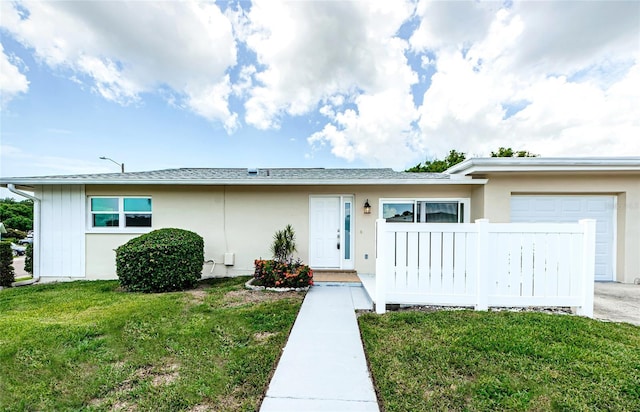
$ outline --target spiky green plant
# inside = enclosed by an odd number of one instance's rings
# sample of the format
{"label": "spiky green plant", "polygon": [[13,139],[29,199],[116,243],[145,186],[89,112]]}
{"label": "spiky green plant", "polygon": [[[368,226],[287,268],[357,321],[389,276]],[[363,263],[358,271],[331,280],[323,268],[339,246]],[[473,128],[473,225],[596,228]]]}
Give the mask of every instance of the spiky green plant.
{"label": "spiky green plant", "polygon": [[295,234],[294,230],[289,223],[283,230],[277,231],[274,235],[274,239],[271,247],[271,251],[275,260],[281,262],[291,262],[293,253],[296,251]]}

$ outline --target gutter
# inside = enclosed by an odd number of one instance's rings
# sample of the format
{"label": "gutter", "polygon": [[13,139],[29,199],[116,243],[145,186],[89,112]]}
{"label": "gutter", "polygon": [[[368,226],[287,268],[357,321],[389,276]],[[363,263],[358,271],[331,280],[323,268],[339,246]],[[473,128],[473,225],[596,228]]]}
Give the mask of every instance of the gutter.
{"label": "gutter", "polygon": [[596,157],[574,158],[560,157],[556,158],[551,157],[547,158],[470,158],[449,168],[444,172],[450,175],[470,175],[474,173],[503,172],[596,172],[600,171],[613,172],[635,172],[640,171],[640,157]]}
{"label": "gutter", "polygon": [[[20,196],[30,199],[34,202],[34,214],[33,259],[33,281],[30,283],[35,283],[40,281],[40,225],[41,224],[40,213],[41,206],[40,199],[29,194],[16,189],[14,184],[7,184],[7,189],[11,192]],[[20,282],[20,286],[28,284],[26,283]]]}
{"label": "gutter", "polygon": [[[381,185],[479,185],[488,183],[486,179],[472,179],[466,176],[450,175],[449,178],[427,179],[412,179],[408,178],[402,179],[351,179],[347,180],[337,179],[301,179],[297,180],[291,179],[274,179],[256,178],[252,180],[246,179],[217,179],[158,179],[154,180],[148,179],[135,180],[131,179],[97,180],[76,180],[60,178],[42,180],[38,178],[21,178],[14,180],[14,184],[33,186],[34,185],[155,185],[161,186],[165,185],[212,186],[321,186],[333,185],[337,186],[356,185],[360,186]],[[0,185],[9,184],[0,179]]]}

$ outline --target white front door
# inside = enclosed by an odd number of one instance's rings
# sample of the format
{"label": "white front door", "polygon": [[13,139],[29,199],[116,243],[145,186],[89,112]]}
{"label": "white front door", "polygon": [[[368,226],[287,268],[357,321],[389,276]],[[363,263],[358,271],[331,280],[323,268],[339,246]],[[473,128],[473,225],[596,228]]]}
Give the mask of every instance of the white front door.
{"label": "white front door", "polygon": [[353,251],[352,220],[353,198],[349,196],[310,196],[310,228],[309,265],[314,268],[353,269],[352,249]]}

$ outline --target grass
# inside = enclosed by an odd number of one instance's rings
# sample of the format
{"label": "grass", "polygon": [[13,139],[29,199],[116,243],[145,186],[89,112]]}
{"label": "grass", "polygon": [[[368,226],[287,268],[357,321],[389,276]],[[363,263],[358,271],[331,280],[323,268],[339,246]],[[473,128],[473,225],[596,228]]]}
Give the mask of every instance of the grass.
{"label": "grass", "polygon": [[245,291],[242,286],[246,278],[220,279],[193,291],[159,294],[120,293],[116,281],[76,282],[0,290],[0,411],[42,410],[135,410],[178,411],[183,410],[252,411],[257,409],[272,371],[302,302],[303,294],[290,292],[285,294]]}
{"label": "grass", "polygon": [[592,411],[640,411],[640,328],[627,324],[605,323],[585,318],[537,313],[489,312],[460,311],[416,312],[407,311],[381,315],[366,314],[358,317],[365,348],[384,411],[423,411],[428,410],[483,411],[507,410],[512,411]]}

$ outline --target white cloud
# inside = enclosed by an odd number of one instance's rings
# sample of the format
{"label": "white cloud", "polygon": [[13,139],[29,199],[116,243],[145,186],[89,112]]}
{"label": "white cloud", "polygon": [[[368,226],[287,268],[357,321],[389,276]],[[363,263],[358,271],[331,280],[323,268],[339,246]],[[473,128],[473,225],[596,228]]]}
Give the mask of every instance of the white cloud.
{"label": "white cloud", "polygon": [[357,97],[355,101],[358,110],[348,109],[336,114],[333,122],[325,125],[322,131],[314,133],[308,140],[311,145],[327,142],[331,145],[333,155],[352,161],[356,159],[365,159],[372,164],[402,168],[408,159],[412,159],[423,149],[416,139],[416,133],[411,127],[411,123],[417,118],[417,114],[412,97],[406,90],[389,89],[376,94],[364,94]]}
{"label": "white cloud", "polygon": [[526,144],[532,151],[549,155],[615,155],[622,156],[640,153],[640,109],[640,99],[635,91],[640,90],[640,61],[629,71],[625,77],[608,88],[603,90],[597,84],[588,82],[574,83],[567,81],[564,77],[547,79],[532,85],[525,93],[533,103],[505,123],[508,133],[517,137],[521,145]]}
{"label": "white cloud", "polygon": [[[442,156],[453,148],[485,156],[500,146],[513,146],[545,155],[599,155],[597,147],[603,148],[606,155],[627,154],[622,147],[638,151],[638,116],[637,92],[623,97],[618,93],[620,80],[629,85],[634,77],[629,69],[637,61],[638,48],[630,47],[629,39],[638,35],[638,28],[623,21],[624,29],[610,28],[615,22],[572,21],[563,28],[545,5],[541,17],[534,7],[503,7],[500,3],[421,2],[415,11],[421,22],[409,41],[423,69],[436,70],[418,108],[414,106],[411,86],[417,82],[417,77],[407,64],[407,43],[395,35],[408,16],[398,13],[397,18],[375,19],[381,11],[359,8],[361,3],[325,7],[321,4],[282,5],[266,10],[255,8],[248,14],[255,31],[247,36],[264,68],[255,75],[261,85],[253,90],[247,105],[247,121],[261,128],[277,128],[281,116],[317,112],[330,120],[307,140],[313,146],[328,144],[335,156],[349,160],[362,159],[371,164],[402,168],[424,154]],[[553,37],[557,43],[550,47],[551,63],[535,54],[539,42],[550,42]],[[374,59],[364,68],[360,63],[367,59],[350,59],[350,50],[366,49]],[[329,22],[348,29],[342,41],[332,41]],[[565,60],[552,57],[581,42],[590,47],[584,52],[568,51]],[[569,21],[576,5],[553,3]],[[538,35],[547,14],[554,36]],[[597,15],[600,5],[578,13],[582,17]],[[626,5],[620,11],[604,13],[616,16],[633,11]],[[587,34],[603,25],[604,34]],[[358,33],[373,34],[371,43]],[[342,23],[337,16],[348,16],[350,23]],[[337,105],[334,96],[347,97]],[[585,34],[589,40],[573,38]],[[331,7],[346,7],[339,12]],[[276,21],[274,15],[286,17]]]}
{"label": "white cloud", "polygon": [[246,105],[246,121],[260,129],[277,128],[284,115],[302,115],[316,109],[319,102],[332,99],[335,95],[357,96],[360,92],[376,93],[388,88],[390,80],[384,77],[391,72],[403,78],[395,82],[412,81],[414,74],[408,69],[403,72],[394,66],[407,64],[401,52],[405,46],[393,41],[393,37],[402,23],[411,15],[411,4],[405,3],[379,1],[375,2],[293,2],[255,1],[247,15],[248,23],[244,30],[247,44],[257,55],[258,64],[262,67],[255,75],[258,85],[252,91]]}
{"label": "white cloud", "polygon": [[232,85],[232,89],[234,94],[240,97],[244,97],[248,91],[252,88],[253,84],[253,76],[256,72],[256,69],[254,65],[248,65],[242,67],[239,74],[238,79],[236,83]]}
{"label": "white cloud", "polygon": [[373,2],[268,2],[258,1],[253,4],[241,29],[248,46],[256,53],[259,67],[255,76],[256,84],[245,104],[246,122],[260,129],[278,128],[283,117],[313,114],[320,114],[330,119],[320,131],[313,133],[307,140],[313,147],[328,144],[335,156],[349,160],[364,159],[370,163],[399,165],[407,156],[415,157],[416,149],[411,124],[418,117],[411,92],[411,85],[418,82],[418,76],[409,66],[405,53],[409,43],[396,36],[400,27],[413,14],[413,4],[381,1]]}
{"label": "white cloud", "polygon": [[144,89],[135,82],[125,77],[122,72],[112,60],[108,58],[99,58],[91,56],[81,56],[76,63],[77,67],[82,71],[94,79],[95,85],[95,90],[106,99],[114,101],[124,105],[139,100],[138,94]]}
{"label": "white cloud", "polygon": [[224,119],[224,127],[230,134],[238,128],[237,114],[231,113],[228,108],[228,98],[232,91],[228,74],[220,83],[208,86],[201,89],[189,89],[186,104],[196,113],[206,118],[215,119]]}
{"label": "white cloud", "polygon": [[[219,123],[231,134],[240,127],[241,119],[258,131],[294,124],[309,143],[309,158],[325,146],[338,158],[401,169],[425,156],[444,156],[452,148],[484,156],[503,145],[547,155],[597,155],[640,154],[640,3],[635,1],[551,2],[409,1],[257,1],[228,6],[223,13],[214,2],[191,0],[180,2],[20,2],[0,2],[1,27],[41,61],[82,86],[118,104],[144,103],[145,94],[156,93],[173,105]],[[24,68],[12,55],[0,54],[3,102],[29,90]],[[244,114],[234,109],[244,105]]]}
{"label": "white cloud", "polygon": [[150,92],[168,85],[184,102],[186,106],[210,120],[219,120],[232,129],[237,115],[229,112],[227,100],[228,94],[218,95],[210,91],[220,91],[220,85],[226,83],[226,70],[236,64],[236,46],[230,22],[215,4],[193,0],[177,2],[22,2],[18,4],[1,2],[2,26],[26,47],[33,48],[37,57],[46,64],[57,69],[71,69],[73,79],[88,77],[95,91],[105,98],[123,104],[137,101],[142,93]]}
{"label": "white cloud", "polygon": [[3,45],[0,42],[0,108],[5,108],[8,102],[18,95],[27,92],[29,87],[29,82],[24,74],[20,72],[20,70],[17,65],[12,63],[13,59],[5,54]]}
{"label": "white cloud", "polygon": [[[502,9],[496,12],[482,36],[477,33],[475,41],[464,40],[453,45],[423,41],[424,46],[434,47],[436,70],[430,88],[425,92],[419,120],[422,143],[432,155],[442,157],[452,148],[475,154],[487,155],[500,146],[509,146],[548,156],[565,155],[627,155],[640,153],[640,100],[639,94],[640,36],[640,3],[572,2],[518,3],[511,9]],[[524,101],[520,112],[507,114],[504,107]],[[597,18],[598,15],[620,17],[613,20]],[[635,17],[622,16],[635,13]]]}
{"label": "white cloud", "polygon": [[518,47],[514,52],[514,64],[520,67],[537,68],[547,73],[560,73],[567,74],[606,60],[629,59],[638,54],[640,46],[640,3],[636,1],[544,2],[523,2],[514,3],[513,12],[522,18],[525,27]]}
{"label": "white cloud", "polygon": [[490,24],[496,12],[500,7],[500,2],[482,2],[470,0],[460,1],[448,1],[420,0],[415,13],[420,19],[420,24],[410,39],[411,46],[418,51],[429,49],[434,50],[444,48],[460,48],[483,39]]}

